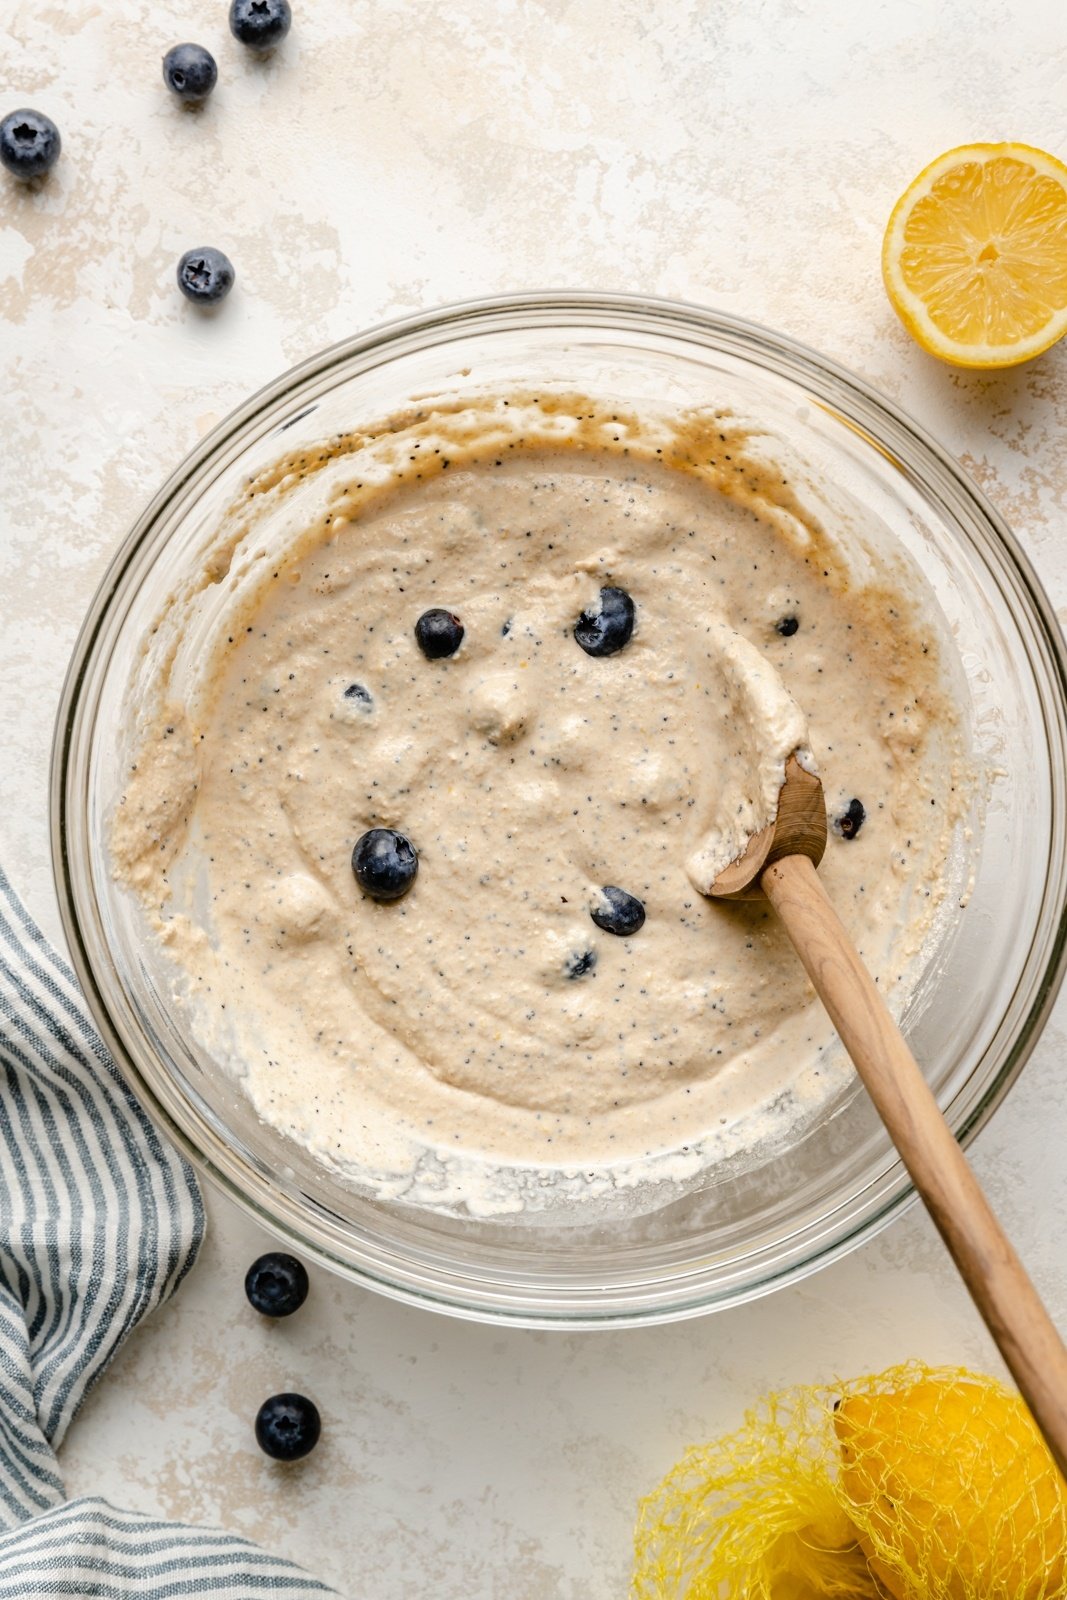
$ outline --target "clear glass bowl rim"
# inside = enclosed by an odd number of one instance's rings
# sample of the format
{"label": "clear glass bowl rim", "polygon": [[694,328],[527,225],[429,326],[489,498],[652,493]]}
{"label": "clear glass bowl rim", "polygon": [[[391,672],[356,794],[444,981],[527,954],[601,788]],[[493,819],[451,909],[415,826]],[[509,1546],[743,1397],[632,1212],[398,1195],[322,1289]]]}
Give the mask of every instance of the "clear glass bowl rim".
{"label": "clear glass bowl rim", "polygon": [[[87,808],[86,684],[104,622],[138,551],[175,498],[240,442],[268,412],[334,371],[355,374],[387,361],[392,354],[476,334],[570,325],[686,336],[798,383],[860,431],[897,465],[917,458],[958,498],[1006,558],[1046,648],[1058,716],[1058,742],[1063,748],[1067,726],[1067,648],[1054,611],[1028,558],[999,514],[951,456],[913,418],[859,377],[798,341],[737,316],[677,300],[572,289],[483,297],[393,319],[323,349],[258,389],[200,441],[147,504],[106,568],[76,641],[57,712],[50,772],[50,820],[53,869],[63,928],[74,969],[103,1039],[147,1112],[176,1146],[238,1205],[279,1237],[329,1268],[400,1300],[475,1320],[535,1327],[615,1327],[677,1320],[752,1299],[809,1275],[878,1233],[917,1199],[900,1161],[875,1186],[851,1221],[843,1226],[836,1211],[810,1231],[810,1250],[742,1288],[701,1285],[699,1262],[691,1272],[674,1273],[639,1305],[620,1304],[610,1291],[600,1307],[591,1291],[581,1307],[567,1300],[539,1305],[487,1276],[475,1286],[460,1274],[449,1284],[400,1254],[356,1261],[335,1227],[277,1190],[259,1194],[266,1186],[234,1157],[233,1152],[160,1074],[136,1059],[116,1025],[95,971],[91,919],[71,842]],[[1045,940],[1047,956],[1000,1070],[962,1121],[945,1108],[961,1144],[968,1145],[1001,1103],[1032,1053],[1067,970],[1067,886],[1062,869],[1066,820],[1063,791],[1054,797],[1053,818],[1061,856],[1059,905]]]}

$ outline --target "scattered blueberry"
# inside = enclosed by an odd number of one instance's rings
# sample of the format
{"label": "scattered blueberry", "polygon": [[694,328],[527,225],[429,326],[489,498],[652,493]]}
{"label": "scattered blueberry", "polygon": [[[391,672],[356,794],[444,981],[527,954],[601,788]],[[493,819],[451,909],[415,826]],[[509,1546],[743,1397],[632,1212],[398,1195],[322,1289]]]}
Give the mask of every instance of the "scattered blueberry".
{"label": "scattered blueberry", "polygon": [[317,1408],[310,1399],[295,1393],[282,1393],[269,1397],[260,1407],[255,1418],[255,1436],[260,1448],[273,1459],[289,1462],[303,1458],[313,1450],[321,1435],[321,1419]]}
{"label": "scattered blueberry", "polygon": [[635,615],[634,602],[627,592],[617,587],[607,586],[600,589],[600,605],[595,613],[583,612],[574,628],[574,637],[584,651],[591,656],[601,657],[612,655],[626,646],[632,637]]}
{"label": "scattered blueberry", "polygon": [[434,608],[422,613],[415,626],[415,637],[421,651],[428,660],[437,660],[452,656],[458,650],[464,636],[464,628],[459,618],[452,613],[441,608]]}
{"label": "scattered blueberry", "polygon": [[187,251],[180,259],[177,270],[177,281],[182,293],[194,303],[205,306],[219,303],[232,289],[235,278],[234,268],[228,258],[220,251],[211,246]]}
{"label": "scattered blueberry", "polygon": [[282,41],[290,30],[292,15],[289,0],[231,0],[229,19],[231,32],[238,41],[256,51],[267,51]]}
{"label": "scattered blueberry", "polygon": [[163,58],[163,78],[166,85],[180,100],[190,105],[201,105],[211,93],[217,81],[217,66],[214,58],[205,47],[192,43],[181,43],[171,48]]}
{"label": "scattered blueberry", "polygon": [[353,682],[344,690],[344,698],[349,701],[357,703],[361,709],[369,709],[373,707],[373,696],[363,683]]}
{"label": "scattered blueberry", "polygon": [[579,952],[572,952],[568,957],[565,963],[564,969],[566,977],[571,980],[581,978],[594,970],[597,963],[597,952],[592,948]]}
{"label": "scattered blueberry", "polygon": [[849,839],[855,838],[866,819],[866,810],[858,798],[852,798],[845,811],[833,821],[834,831],[844,838]]}
{"label": "scattered blueberry", "polygon": [[501,635],[505,637],[510,633],[513,619],[508,618],[501,627]]}
{"label": "scattered blueberry", "polygon": [[603,903],[591,911],[592,919],[597,926],[613,935],[626,936],[639,932],[645,921],[646,915],[644,905],[639,899],[618,887],[608,885],[602,889]]}
{"label": "scattered blueberry", "polygon": [[791,637],[796,634],[799,629],[800,624],[796,616],[791,615],[789,616],[784,616],[775,624],[776,630],[782,637]]}
{"label": "scattered blueberry", "polygon": [[0,121],[0,163],[17,178],[27,180],[38,177],[50,171],[58,159],[61,148],[61,139],[58,129],[52,120],[40,112],[27,108],[12,111]]}
{"label": "scattered blueberry", "polygon": [[265,1316],[277,1318],[289,1316],[302,1306],[310,1290],[307,1270],[297,1258],[283,1252],[268,1252],[253,1262],[245,1277],[245,1294],[253,1309]]}
{"label": "scattered blueberry", "polygon": [[415,849],[405,836],[388,827],[368,830],[357,842],[352,853],[352,870],[360,886],[369,897],[379,902],[390,902],[400,899],[414,882],[418,869],[418,858]]}

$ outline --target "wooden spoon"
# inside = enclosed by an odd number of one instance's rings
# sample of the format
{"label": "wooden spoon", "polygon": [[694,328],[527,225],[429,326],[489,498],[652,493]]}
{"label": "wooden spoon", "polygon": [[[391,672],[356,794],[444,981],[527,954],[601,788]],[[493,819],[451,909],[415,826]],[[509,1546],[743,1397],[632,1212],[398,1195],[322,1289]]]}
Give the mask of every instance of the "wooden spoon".
{"label": "wooden spoon", "polygon": [[715,898],[753,899],[766,896],[776,911],[1025,1400],[1061,1470],[1067,1477],[1067,1351],[1020,1259],[1002,1229],[917,1064],[825,892],[816,871],[826,843],[826,813],[821,781],[790,756],[775,821],[751,839],[743,855],[720,874],[708,892]]}

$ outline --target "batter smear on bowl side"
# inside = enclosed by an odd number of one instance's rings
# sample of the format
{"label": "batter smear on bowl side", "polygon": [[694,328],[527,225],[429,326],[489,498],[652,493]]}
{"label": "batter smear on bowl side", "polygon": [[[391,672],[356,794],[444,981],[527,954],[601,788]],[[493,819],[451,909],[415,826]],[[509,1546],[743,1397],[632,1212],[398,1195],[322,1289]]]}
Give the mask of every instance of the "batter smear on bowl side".
{"label": "batter smear on bowl side", "polygon": [[484,395],[433,403],[279,463],[251,485],[158,622],[131,693],[130,761],[111,829],[114,870],[141,900],[201,1047],[239,1080],[262,1117],[355,1183],[418,1202],[496,1212],[540,1205],[546,1177],[575,1193],[692,1174],[816,1111],[843,1083],[831,1028],[783,934],[764,905],[714,905],[701,891],[772,816],[787,756],[818,761],[832,829],[822,874],[865,960],[899,1008],[952,919],[951,842],[962,815],[963,746],[942,622],[917,570],[755,429],[714,411],[639,417],[577,395]]}

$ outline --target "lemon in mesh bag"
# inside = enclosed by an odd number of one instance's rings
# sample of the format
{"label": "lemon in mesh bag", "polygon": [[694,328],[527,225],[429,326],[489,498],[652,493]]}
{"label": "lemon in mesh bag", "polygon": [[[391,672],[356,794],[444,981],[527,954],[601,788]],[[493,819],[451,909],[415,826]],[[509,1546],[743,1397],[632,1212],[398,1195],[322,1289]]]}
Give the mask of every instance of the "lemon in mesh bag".
{"label": "lemon in mesh bag", "polygon": [[832,1387],[799,1388],[765,1398],[737,1433],[690,1451],[639,1508],[633,1600],[895,1600],[1062,1600],[1067,1594],[1067,1488],[1021,1399],[993,1379],[959,1369],[933,1369],[913,1364]]}

